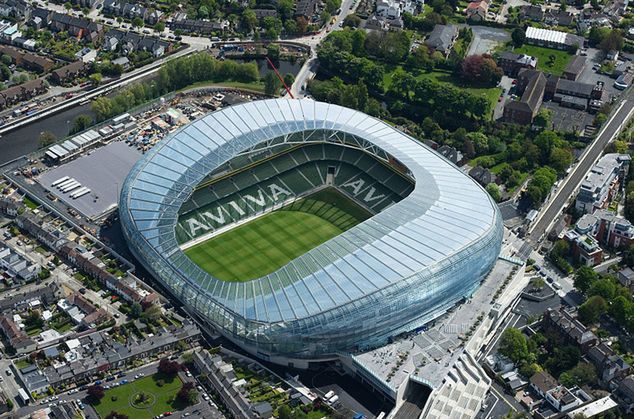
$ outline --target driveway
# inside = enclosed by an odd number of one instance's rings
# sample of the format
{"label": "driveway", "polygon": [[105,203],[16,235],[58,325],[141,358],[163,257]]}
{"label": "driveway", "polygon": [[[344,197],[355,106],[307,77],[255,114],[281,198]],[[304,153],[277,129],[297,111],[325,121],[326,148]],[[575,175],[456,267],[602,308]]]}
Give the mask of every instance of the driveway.
{"label": "driveway", "polygon": [[500,28],[493,28],[481,26],[470,26],[473,32],[474,37],[469,49],[467,55],[477,55],[491,52],[494,49],[500,44],[505,43],[511,40],[511,34]]}

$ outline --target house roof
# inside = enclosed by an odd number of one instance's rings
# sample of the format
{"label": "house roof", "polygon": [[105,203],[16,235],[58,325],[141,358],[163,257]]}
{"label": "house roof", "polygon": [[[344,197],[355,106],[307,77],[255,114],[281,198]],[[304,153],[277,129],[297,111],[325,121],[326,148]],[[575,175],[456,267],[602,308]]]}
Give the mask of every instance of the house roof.
{"label": "house roof", "polygon": [[454,39],[458,32],[457,26],[452,25],[436,25],[433,30],[425,41],[425,44],[437,50],[445,52],[451,48]]}
{"label": "house roof", "polygon": [[579,56],[576,56],[569,62],[564,71],[565,73],[578,74],[582,71],[584,66],[586,62],[586,57],[578,55]]}
{"label": "house roof", "polygon": [[530,379],[530,383],[544,393],[545,393],[554,388],[557,387],[558,383],[556,379],[549,374],[549,373],[545,371],[541,371],[534,374]]}

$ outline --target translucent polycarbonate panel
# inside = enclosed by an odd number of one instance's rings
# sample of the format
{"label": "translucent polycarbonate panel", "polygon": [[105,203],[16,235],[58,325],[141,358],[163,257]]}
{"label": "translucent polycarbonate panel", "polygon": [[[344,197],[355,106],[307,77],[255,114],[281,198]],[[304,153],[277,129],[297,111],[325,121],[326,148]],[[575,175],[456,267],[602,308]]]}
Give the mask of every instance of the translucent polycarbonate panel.
{"label": "translucent polycarbonate panel", "polygon": [[[498,209],[483,188],[444,159],[420,143],[379,120],[350,109],[313,101],[266,100],[239,105],[210,114],[167,137],[134,166],[122,187],[120,208],[123,230],[133,252],[155,277],[221,333],[251,352],[291,358],[318,358],[384,343],[391,336],[420,325],[436,317],[474,290],[495,261],[501,244],[502,227]],[[175,239],[176,211],[196,186],[215,170],[240,167],[224,164],[246,150],[258,148],[264,152],[268,139],[272,144],[349,141],[351,145],[369,149],[379,158],[398,160],[416,181],[409,195],[366,221],[306,253],[270,275],[244,283],[226,283],[211,277],[182,253]],[[315,155],[301,149],[302,161],[337,156],[345,161],[347,153],[327,150],[322,146]],[[356,157],[353,164],[362,164],[370,174],[377,164]],[[279,152],[289,146],[283,145],[269,150]],[[315,175],[323,181],[324,174],[316,171]]]}

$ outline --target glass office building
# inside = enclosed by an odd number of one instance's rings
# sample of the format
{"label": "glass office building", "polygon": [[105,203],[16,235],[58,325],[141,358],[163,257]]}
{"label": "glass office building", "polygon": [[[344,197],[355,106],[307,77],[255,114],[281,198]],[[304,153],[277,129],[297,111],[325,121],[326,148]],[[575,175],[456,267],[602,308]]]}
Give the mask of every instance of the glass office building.
{"label": "glass office building", "polygon": [[[236,105],[210,114],[183,127],[160,142],[133,167],[122,188],[120,199],[120,216],[124,232],[131,249],[138,259],[175,297],[219,332],[246,350],[263,359],[304,368],[311,362],[335,358],[339,355],[382,345],[391,337],[424,325],[472,293],[492,267],[500,251],[503,229],[497,206],[483,188],[452,164],[421,143],[383,122],[360,112],[339,106],[307,100],[272,99]],[[225,172],[232,163],[251,155],[274,154],[276,149],[309,143],[330,143],[361,150],[412,179],[413,187],[407,196],[368,219],[300,256],[266,276],[246,282],[227,282],[216,279],[190,260],[180,248],[175,233],[181,207],[191,196],[197,186],[212,174]]]}

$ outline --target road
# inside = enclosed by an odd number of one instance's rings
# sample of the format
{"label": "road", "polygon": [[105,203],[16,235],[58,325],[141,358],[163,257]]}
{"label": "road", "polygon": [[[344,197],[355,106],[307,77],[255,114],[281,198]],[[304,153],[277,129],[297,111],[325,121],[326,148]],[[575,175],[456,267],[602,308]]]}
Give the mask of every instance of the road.
{"label": "road", "polygon": [[[199,403],[188,407],[182,411],[173,413],[172,417],[177,418],[182,417],[183,414],[188,413],[211,419],[221,418],[224,416],[214,407],[209,403],[204,401],[199,396]],[[125,377],[112,382],[120,381],[122,379],[126,379],[130,381],[134,381],[134,376],[141,373],[147,377],[157,372],[158,368],[158,361],[133,370],[127,371]],[[45,403],[40,400],[29,405],[21,407],[14,413],[13,417],[26,417],[47,406],[48,402]],[[84,400],[87,394],[85,390],[72,394],[64,393],[59,395],[56,403],[75,403],[80,400]],[[96,419],[99,417],[93,408],[88,404],[84,402],[85,408],[83,412],[86,418],[92,418]],[[199,384],[193,377],[188,377],[183,373],[179,373],[180,379],[184,382],[191,382]],[[6,376],[3,368],[1,373]],[[5,377],[4,387],[8,377]],[[4,365],[1,360],[0,365]],[[17,389],[15,393],[17,396]]]}
{"label": "road", "polygon": [[[27,259],[44,267],[52,260],[52,256],[45,255],[35,250],[35,244],[26,244],[18,245],[18,239],[23,243],[24,238],[19,236],[4,241],[6,244]],[[84,288],[84,285],[72,276],[69,272],[69,268],[66,264],[62,264],[51,271],[51,278],[65,291],[64,294],[69,295],[74,292],[79,292],[79,290]],[[104,298],[98,293],[89,289],[85,289],[85,298],[105,309],[108,314],[115,317],[116,324],[123,324],[126,320],[126,315],[122,314],[108,299]],[[0,227],[0,234],[4,233],[6,229]],[[24,288],[19,290],[24,293]]]}
{"label": "road", "polygon": [[74,106],[124,86],[147,76],[159,70],[164,63],[175,58],[191,54],[196,50],[191,46],[168,56],[163,58],[131,72],[125,74],[118,79],[105,84],[87,92],[79,94],[70,99],[41,110],[29,116],[14,120],[0,127],[0,135],[29,124],[53,114]]}
{"label": "road", "polygon": [[620,130],[634,113],[634,101],[632,97],[632,90],[629,90],[621,104],[604,125],[596,139],[590,144],[578,162],[548,202],[543,205],[526,238],[536,245],[552,223],[554,223],[565,207],[567,202],[574,194],[590,169],[601,155],[606,146],[619,134]]}
{"label": "road", "polygon": [[298,73],[291,87],[291,92],[294,98],[302,98],[305,94],[305,90],[303,89],[308,81],[312,79],[316,73],[318,65],[317,52],[317,47],[326,36],[332,31],[341,30],[343,27],[343,21],[349,14],[354,13],[358,4],[352,0],[343,0],[341,6],[341,11],[336,17],[335,22],[331,25],[326,25],[317,35],[304,37],[292,41],[302,43],[310,47],[311,51],[309,59],[304,64]]}

